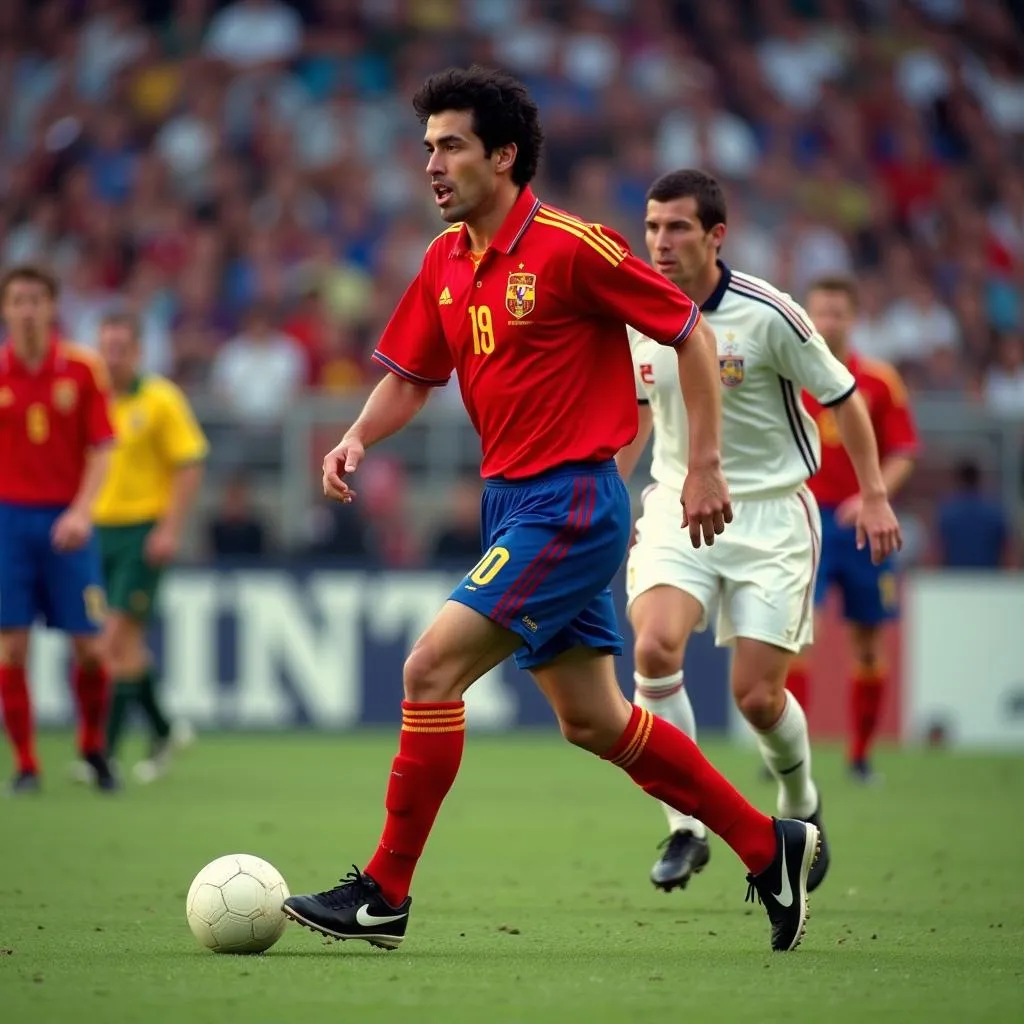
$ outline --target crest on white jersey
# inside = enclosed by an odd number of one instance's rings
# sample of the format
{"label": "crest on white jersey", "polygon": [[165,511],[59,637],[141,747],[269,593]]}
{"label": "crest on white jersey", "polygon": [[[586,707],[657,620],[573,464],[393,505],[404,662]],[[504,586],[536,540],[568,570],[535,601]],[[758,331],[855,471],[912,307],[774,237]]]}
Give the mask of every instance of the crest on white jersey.
{"label": "crest on white jersey", "polygon": [[744,358],[736,341],[733,332],[728,332],[719,356],[720,378],[723,385],[728,388],[734,388],[742,384],[745,375]]}

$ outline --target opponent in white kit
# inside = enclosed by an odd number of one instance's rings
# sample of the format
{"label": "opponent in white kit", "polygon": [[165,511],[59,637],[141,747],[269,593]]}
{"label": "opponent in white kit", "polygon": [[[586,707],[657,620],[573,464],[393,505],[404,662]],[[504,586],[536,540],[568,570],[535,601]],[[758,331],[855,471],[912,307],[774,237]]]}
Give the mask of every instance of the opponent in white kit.
{"label": "opponent in white kit", "polygon": [[[712,547],[694,549],[680,527],[678,497],[688,463],[686,413],[680,395],[674,356],[630,327],[641,421],[639,436],[616,457],[623,477],[629,477],[654,430],[653,485],[647,489],[627,570],[628,610],[635,635],[635,702],[694,736],[696,723],[683,683],[683,657],[689,636],[717,613],[716,644],[733,645],[732,690],[738,708],[753,728],[762,757],[779,783],[778,814],[821,824],[821,802],[812,778],[807,722],[803,710],[784,686],[790,658],[812,640],[814,582],[820,548],[821,522],[815,501],[805,484],[818,468],[820,449],[817,427],[799,401],[802,388],[833,409],[841,436],[856,471],[863,498],[857,533],[877,562],[901,545],[900,530],[883,485],[872,424],[851,374],[832,354],[799,305],[764,281],[729,269],[718,257],[726,232],[726,203],[717,181],[698,170],[679,170],[660,177],[647,193],[646,241],[654,266],[698,303],[717,340],[723,399],[722,465],[733,501],[734,521]],[[671,831],[650,878],[666,892],[685,883],[709,861],[706,831],[701,822],[665,807]],[[821,853],[808,880],[808,891],[820,884],[830,860],[823,831]]]}

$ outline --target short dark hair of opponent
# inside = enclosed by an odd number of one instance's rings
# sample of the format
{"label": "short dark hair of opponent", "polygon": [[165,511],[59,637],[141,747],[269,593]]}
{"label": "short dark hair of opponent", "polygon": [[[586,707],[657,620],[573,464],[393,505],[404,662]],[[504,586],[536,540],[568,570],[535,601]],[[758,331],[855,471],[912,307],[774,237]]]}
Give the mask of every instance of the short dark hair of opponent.
{"label": "short dark hair of opponent", "polygon": [[646,197],[647,201],[668,202],[678,199],[691,197],[696,201],[697,217],[705,231],[709,231],[718,224],[727,224],[727,209],[724,194],[718,182],[713,176],[696,169],[681,169],[666,173],[655,180],[648,190]]}

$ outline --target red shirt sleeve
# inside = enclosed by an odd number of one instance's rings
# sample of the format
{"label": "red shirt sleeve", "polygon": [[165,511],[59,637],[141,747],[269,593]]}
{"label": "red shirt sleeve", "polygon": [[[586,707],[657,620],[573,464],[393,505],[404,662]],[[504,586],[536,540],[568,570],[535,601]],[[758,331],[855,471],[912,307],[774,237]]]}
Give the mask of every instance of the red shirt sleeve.
{"label": "red shirt sleeve", "polygon": [[895,369],[890,369],[880,379],[884,388],[885,402],[879,418],[879,448],[883,457],[898,454],[914,454],[920,445],[905,386]]}
{"label": "red shirt sleeve", "polygon": [[451,353],[446,341],[437,307],[437,297],[428,286],[426,265],[424,265],[404,294],[386,326],[372,358],[395,374],[413,383],[437,387],[446,385],[454,367]]}
{"label": "red shirt sleeve", "polygon": [[110,442],[115,436],[111,413],[109,380],[105,369],[98,359],[91,358],[85,361],[84,374],[84,400],[82,404],[87,444],[92,448]]}
{"label": "red shirt sleeve", "polygon": [[681,344],[692,332],[700,317],[699,309],[688,296],[647,264],[630,253],[626,242],[620,235],[599,225],[590,225],[584,232],[577,245],[573,259],[572,280],[574,288],[586,306],[631,326],[658,343],[674,346]]}

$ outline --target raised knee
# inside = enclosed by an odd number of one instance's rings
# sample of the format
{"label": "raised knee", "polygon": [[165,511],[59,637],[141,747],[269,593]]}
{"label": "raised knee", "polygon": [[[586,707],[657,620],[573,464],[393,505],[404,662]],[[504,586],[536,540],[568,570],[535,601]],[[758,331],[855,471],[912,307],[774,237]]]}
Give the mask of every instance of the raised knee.
{"label": "raised knee", "polygon": [[629,718],[629,705],[623,700],[619,713],[610,709],[593,713],[584,712],[558,713],[558,721],[563,737],[572,744],[598,756],[603,756],[613,749],[620,740]]}
{"label": "raised knee", "polygon": [[744,718],[757,729],[765,731],[773,727],[783,712],[785,705],[785,690],[769,681],[759,681],[738,694],[736,700],[737,706]]}
{"label": "raised knee", "polygon": [[638,673],[648,678],[657,679],[677,673],[682,668],[683,651],[681,646],[665,636],[654,632],[642,632],[637,639],[634,651],[635,666]]}
{"label": "raised knee", "polygon": [[405,700],[416,702],[443,702],[460,700],[462,696],[457,680],[453,679],[452,674],[441,651],[430,640],[421,640],[410,652],[404,664],[403,677]]}
{"label": "raised knee", "polygon": [[594,721],[586,718],[559,718],[559,724],[563,737],[571,744],[594,753],[603,753],[605,749],[610,749],[614,739],[609,743],[604,736],[602,731]]}

